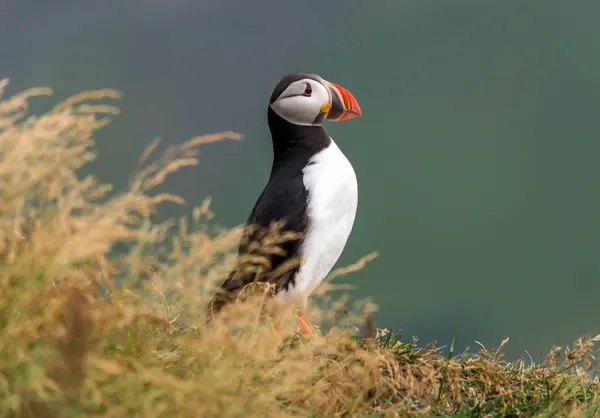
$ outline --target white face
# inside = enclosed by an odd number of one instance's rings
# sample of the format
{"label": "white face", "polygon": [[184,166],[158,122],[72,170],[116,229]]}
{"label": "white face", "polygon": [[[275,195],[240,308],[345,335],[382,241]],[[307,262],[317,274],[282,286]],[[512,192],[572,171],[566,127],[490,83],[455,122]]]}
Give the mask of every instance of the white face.
{"label": "white face", "polygon": [[329,90],[320,82],[308,78],[292,82],[270,106],[277,115],[293,124],[309,126],[321,125],[331,105],[332,101]]}

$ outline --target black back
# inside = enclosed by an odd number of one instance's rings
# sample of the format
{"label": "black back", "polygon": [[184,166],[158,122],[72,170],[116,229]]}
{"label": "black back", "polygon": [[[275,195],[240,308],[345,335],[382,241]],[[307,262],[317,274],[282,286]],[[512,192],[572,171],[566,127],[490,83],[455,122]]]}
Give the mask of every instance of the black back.
{"label": "black back", "polygon": [[[267,273],[272,272],[288,260],[298,259],[303,236],[307,229],[307,212],[308,194],[303,181],[303,170],[315,154],[329,146],[331,140],[322,126],[303,126],[290,123],[279,116],[269,106],[268,113],[268,122],[272,138],[274,158],[268,182],[256,202],[247,222],[247,227],[238,251],[240,255],[258,254],[251,244],[259,239],[262,232],[274,222],[282,221],[284,230],[291,231],[299,234],[298,238],[286,241],[279,246],[285,253],[267,255],[271,268]],[[274,283],[276,292],[295,285],[295,277],[299,268],[299,259],[295,267],[280,274],[262,274],[257,277],[255,273],[247,271],[248,265],[240,262],[223,283],[220,290],[211,303],[212,312],[217,312],[235,297],[240,290],[254,281]],[[289,83],[311,75],[306,73],[297,73],[284,77],[272,93],[271,102],[277,98]]]}

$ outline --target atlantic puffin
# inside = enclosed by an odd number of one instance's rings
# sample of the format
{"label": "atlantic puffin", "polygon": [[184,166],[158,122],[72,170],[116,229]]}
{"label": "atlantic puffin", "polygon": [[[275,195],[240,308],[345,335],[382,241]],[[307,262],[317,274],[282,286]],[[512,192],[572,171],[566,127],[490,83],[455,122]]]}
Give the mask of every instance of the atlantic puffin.
{"label": "atlantic puffin", "polygon": [[[291,269],[280,269],[283,273],[257,275],[242,266],[240,261],[231,272],[209,304],[209,314],[215,314],[235,298],[244,287],[255,281],[271,282],[274,295],[293,299],[306,309],[309,296],[327,276],[342,253],[354,224],[358,200],[357,178],[352,165],[323,127],[325,121],[342,121],[362,116],[362,112],[356,99],[347,89],[324,79],[315,73],[295,72],[284,76],[273,89],[268,105],[267,116],[273,147],[273,161],[269,178],[246,223],[246,229],[238,251],[239,255],[250,255],[254,251],[251,243],[258,239],[258,228],[266,228],[278,221],[284,230],[297,233],[296,238],[282,243],[283,253],[268,255],[271,272],[276,272],[288,259],[299,260]],[[313,331],[301,310],[298,314],[298,325],[303,333],[313,336]]]}

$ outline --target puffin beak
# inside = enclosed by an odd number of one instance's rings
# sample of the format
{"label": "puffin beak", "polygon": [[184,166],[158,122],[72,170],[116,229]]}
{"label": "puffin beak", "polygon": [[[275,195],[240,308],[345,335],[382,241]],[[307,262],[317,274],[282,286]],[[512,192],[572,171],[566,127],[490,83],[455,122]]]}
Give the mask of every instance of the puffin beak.
{"label": "puffin beak", "polygon": [[326,119],[332,121],[341,121],[362,116],[362,112],[358,103],[354,96],[346,89],[336,84],[327,81],[331,97],[331,107],[327,115]]}

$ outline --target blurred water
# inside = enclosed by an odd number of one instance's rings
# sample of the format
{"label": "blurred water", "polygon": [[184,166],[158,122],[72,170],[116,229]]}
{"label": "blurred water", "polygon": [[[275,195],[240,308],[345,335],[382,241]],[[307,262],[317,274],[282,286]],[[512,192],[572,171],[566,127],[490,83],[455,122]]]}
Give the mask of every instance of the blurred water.
{"label": "blurred water", "polygon": [[593,1],[532,0],[528,2],[480,0],[393,0],[315,2],[151,0],[88,2],[65,0],[5,0],[0,3],[0,76],[11,77],[10,92],[37,85],[52,86],[58,99],[88,88],[111,87],[124,91],[123,114],[99,136],[100,158],[90,167],[102,180],[123,186],[135,168],[140,153],[153,137],[161,135],[166,143],[178,143],[194,135],[222,130],[236,130],[247,136],[245,142],[215,144],[204,148],[201,166],[176,174],[165,187],[195,204],[212,195],[219,222],[232,226],[244,221],[269,173],[271,149],[265,118],[267,97],[280,76],[290,71],[314,71],[354,92],[364,112],[364,118],[328,126],[329,131],[352,161],[359,177],[359,212],[354,232],[340,263],[344,265],[375,249],[381,256],[362,271],[340,280],[357,285],[356,297],[371,296],[380,306],[378,325],[405,329],[405,335],[449,343],[455,330],[460,332],[459,347],[477,340],[495,346],[509,335],[508,355],[517,356],[569,342],[583,332],[598,332],[596,296],[600,287],[600,175],[598,134],[600,91],[600,2]]}

